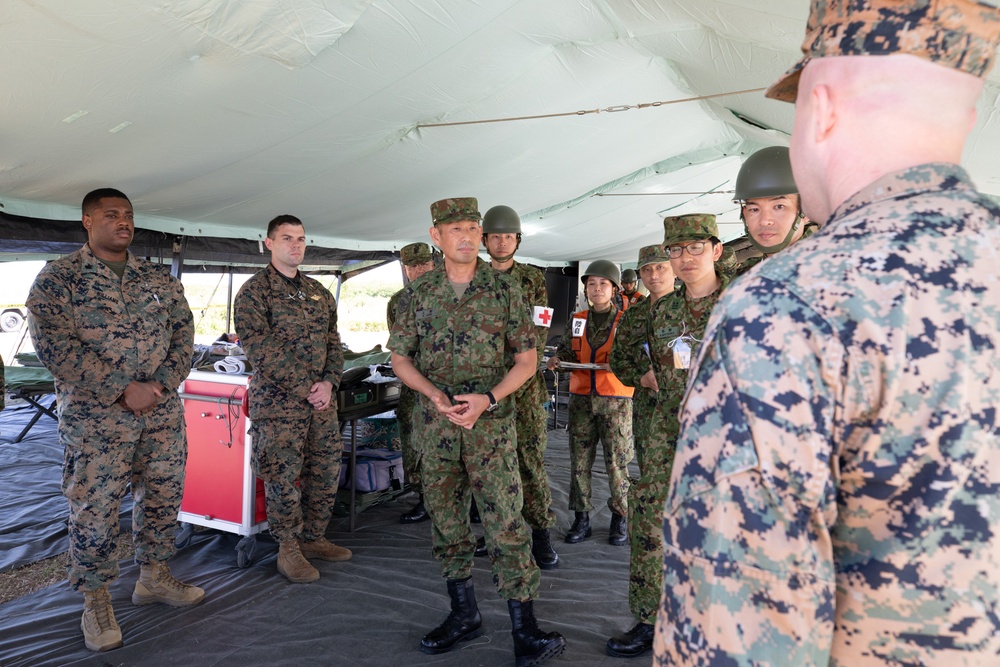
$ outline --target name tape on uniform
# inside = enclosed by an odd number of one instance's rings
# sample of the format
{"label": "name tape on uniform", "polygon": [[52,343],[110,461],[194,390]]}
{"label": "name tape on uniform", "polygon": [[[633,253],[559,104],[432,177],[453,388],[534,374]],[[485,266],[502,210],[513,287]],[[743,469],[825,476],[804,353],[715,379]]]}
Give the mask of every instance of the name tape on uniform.
{"label": "name tape on uniform", "polygon": [[572,322],[572,337],[580,337],[584,335],[586,326],[586,318],[574,318]]}
{"label": "name tape on uniform", "polygon": [[539,306],[534,306],[533,311],[533,321],[536,326],[550,327],[554,310],[551,308]]}

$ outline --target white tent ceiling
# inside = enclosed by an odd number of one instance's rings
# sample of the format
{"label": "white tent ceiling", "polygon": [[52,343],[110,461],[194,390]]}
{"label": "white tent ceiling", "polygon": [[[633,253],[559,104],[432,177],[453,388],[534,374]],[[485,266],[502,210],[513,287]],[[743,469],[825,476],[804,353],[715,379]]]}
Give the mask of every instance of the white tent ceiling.
{"label": "white tent ceiling", "polygon": [[[795,109],[752,92],[614,112],[615,107],[702,97],[766,87],[797,59],[809,7],[805,0],[89,0],[5,0],[0,20],[0,200],[6,213],[45,218],[76,218],[83,193],[109,184],[131,195],[143,228],[257,240],[271,216],[288,212],[303,218],[313,243],[349,249],[388,250],[428,236],[430,202],[448,196],[477,196],[482,210],[503,203],[521,212],[526,233],[520,254],[542,264],[603,257],[633,263],[637,247],[662,240],[661,218],[671,213],[717,213],[725,241],[743,231],[730,195],[741,159],[761,146],[787,143]],[[1000,195],[1000,131],[995,120],[1000,74],[992,73],[965,161],[981,190]],[[596,110],[600,113],[434,127],[427,126]]]}

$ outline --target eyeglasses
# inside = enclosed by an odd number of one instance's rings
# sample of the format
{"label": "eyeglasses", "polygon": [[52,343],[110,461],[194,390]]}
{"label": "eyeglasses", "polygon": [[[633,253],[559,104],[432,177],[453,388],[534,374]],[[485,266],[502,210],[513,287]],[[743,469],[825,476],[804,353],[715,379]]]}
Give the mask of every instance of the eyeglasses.
{"label": "eyeglasses", "polygon": [[698,256],[704,253],[709,242],[705,241],[697,241],[684,246],[677,245],[668,247],[668,252],[671,259],[676,259],[681,257],[685,250],[692,256]]}

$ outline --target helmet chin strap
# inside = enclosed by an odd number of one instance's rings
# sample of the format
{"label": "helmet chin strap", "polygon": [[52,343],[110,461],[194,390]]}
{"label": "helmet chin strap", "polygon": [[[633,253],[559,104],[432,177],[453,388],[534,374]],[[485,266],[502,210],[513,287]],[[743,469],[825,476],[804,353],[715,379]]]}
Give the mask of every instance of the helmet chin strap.
{"label": "helmet chin strap", "polygon": [[499,256],[488,250],[487,251],[490,257],[494,260],[500,263],[504,263],[511,260],[515,256],[516,248],[515,251],[505,256]]}
{"label": "helmet chin strap", "polygon": [[745,231],[753,247],[758,251],[768,255],[776,253],[784,249],[791,243],[795,233],[801,227],[801,223],[804,218],[801,212],[797,212],[796,218],[785,237],[783,241],[771,246],[764,246],[758,243],[750,233],[745,221],[744,222]]}
{"label": "helmet chin strap", "polygon": [[487,244],[487,252],[490,257],[494,260],[500,263],[504,263],[511,260],[515,256],[516,252],[519,248],[520,244],[520,240],[519,238],[515,246],[515,250],[509,254],[505,256],[499,256],[495,254],[491,251]]}

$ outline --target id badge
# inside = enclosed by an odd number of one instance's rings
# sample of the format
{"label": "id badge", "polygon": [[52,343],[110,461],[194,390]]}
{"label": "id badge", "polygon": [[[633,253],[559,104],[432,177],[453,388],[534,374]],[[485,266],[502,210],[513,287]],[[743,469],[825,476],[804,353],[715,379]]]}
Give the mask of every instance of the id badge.
{"label": "id badge", "polygon": [[686,369],[690,368],[692,351],[691,347],[685,339],[677,339],[673,345],[673,349],[674,367],[678,369]]}
{"label": "id badge", "polygon": [[584,335],[586,327],[586,318],[574,318],[572,321],[572,337],[581,337]]}

